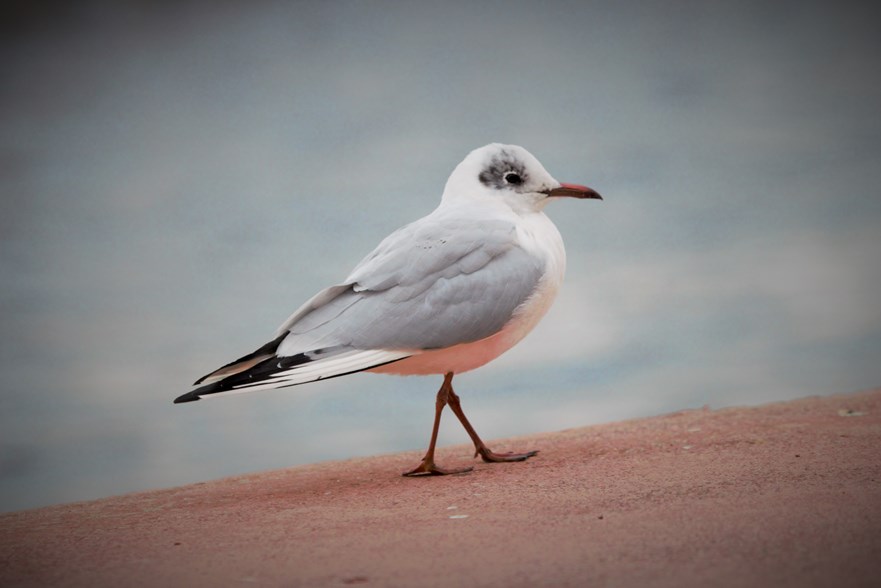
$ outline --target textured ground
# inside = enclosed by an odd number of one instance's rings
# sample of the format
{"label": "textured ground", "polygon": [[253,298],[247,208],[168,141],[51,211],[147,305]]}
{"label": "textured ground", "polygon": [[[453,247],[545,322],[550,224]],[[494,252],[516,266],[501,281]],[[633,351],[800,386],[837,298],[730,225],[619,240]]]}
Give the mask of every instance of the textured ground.
{"label": "textured ground", "polygon": [[[881,575],[881,391],[806,399],[761,407],[695,411],[489,443],[496,450],[540,449],[542,453],[524,464],[477,464],[473,473],[439,478],[409,479],[397,475],[417,463],[420,455],[412,453],[321,464],[218,480],[177,488],[0,515],[0,586],[671,586],[836,586],[878,586]],[[471,462],[468,446],[441,450],[439,463],[452,466]]]}

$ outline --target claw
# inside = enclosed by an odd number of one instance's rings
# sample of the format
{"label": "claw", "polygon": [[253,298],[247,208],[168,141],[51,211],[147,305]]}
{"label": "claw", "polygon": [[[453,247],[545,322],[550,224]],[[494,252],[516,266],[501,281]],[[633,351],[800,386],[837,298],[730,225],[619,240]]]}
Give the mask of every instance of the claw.
{"label": "claw", "polygon": [[434,476],[460,474],[472,471],[473,467],[469,466],[469,467],[453,469],[446,469],[436,466],[433,461],[429,462],[423,460],[420,465],[412,470],[402,473],[402,476],[412,477],[427,476]]}
{"label": "claw", "polygon": [[483,461],[488,463],[499,462],[513,462],[524,461],[531,457],[535,456],[539,450],[535,450],[523,453],[515,453],[511,452],[502,454],[495,453],[487,449],[483,451],[478,451]]}

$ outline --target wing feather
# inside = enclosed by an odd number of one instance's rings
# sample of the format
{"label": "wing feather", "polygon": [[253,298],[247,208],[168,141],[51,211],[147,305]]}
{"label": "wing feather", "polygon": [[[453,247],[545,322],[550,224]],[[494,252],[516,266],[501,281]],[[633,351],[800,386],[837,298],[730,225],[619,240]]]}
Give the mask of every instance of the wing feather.
{"label": "wing feather", "polygon": [[544,271],[543,262],[519,246],[514,223],[497,219],[453,218],[434,213],[393,233],[357,265],[345,282],[322,290],[300,307],[279,328],[272,342],[198,380],[202,386],[178,398],[174,402],[186,402],[209,397],[290,386],[378,367],[425,351],[476,341],[497,333],[515,316],[519,307],[534,293]]}
{"label": "wing feather", "polygon": [[543,263],[518,246],[515,226],[511,222],[496,220],[434,219],[429,216],[392,234],[358,265],[326,304],[302,315],[289,326],[290,334],[279,346],[279,355],[289,355],[322,346],[341,345],[362,349],[424,350],[441,348],[482,339],[499,331],[514,315],[517,308],[532,295],[543,273]]}

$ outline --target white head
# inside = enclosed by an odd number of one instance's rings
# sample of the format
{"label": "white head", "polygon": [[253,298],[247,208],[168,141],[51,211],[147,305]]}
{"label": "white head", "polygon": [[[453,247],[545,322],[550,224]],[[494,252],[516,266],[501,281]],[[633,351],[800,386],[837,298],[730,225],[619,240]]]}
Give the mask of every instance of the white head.
{"label": "white head", "polygon": [[460,199],[502,201],[519,214],[540,211],[551,198],[560,197],[593,198],[601,199],[600,195],[591,189],[580,185],[562,183],[553,178],[533,155],[521,146],[492,143],[471,152],[453,171],[446,184],[442,199],[443,203]]}

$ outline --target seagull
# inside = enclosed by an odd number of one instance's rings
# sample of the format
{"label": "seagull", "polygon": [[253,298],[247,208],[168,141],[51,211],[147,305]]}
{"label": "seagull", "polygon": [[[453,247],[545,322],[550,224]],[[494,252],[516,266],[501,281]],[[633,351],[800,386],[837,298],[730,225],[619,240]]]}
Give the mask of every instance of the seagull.
{"label": "seagull", "polygon": [[486,462],[521,462],[537,454],[536,450],[520,453],[494,453],[484,444],[464,414],[452,385],[453,375],[479,368],[511,348],[533,329],[552,304],[564,277],[566,254],[560,233],[543,211],[547,203],[558,198],[603,199],[595,190],[582,185],[562,183],[553,178],[533,155],[521,146],[493,143],[470,152],[448,177],[439,206],[432,213],[393,232],[359,263],[344,281],[318,292],[291,315],[264,346],[196,380],[195,389],[174,399],[175,403],[292,386],[359,372],[405,375],[444,375],[436,400],[434,422],[428,449],[419,466],[402,474],[406,476],[458,474],[474,468],[445,469],[435,465],[434,454],[442,411],[448,405],[473,441],[476,452]]}

